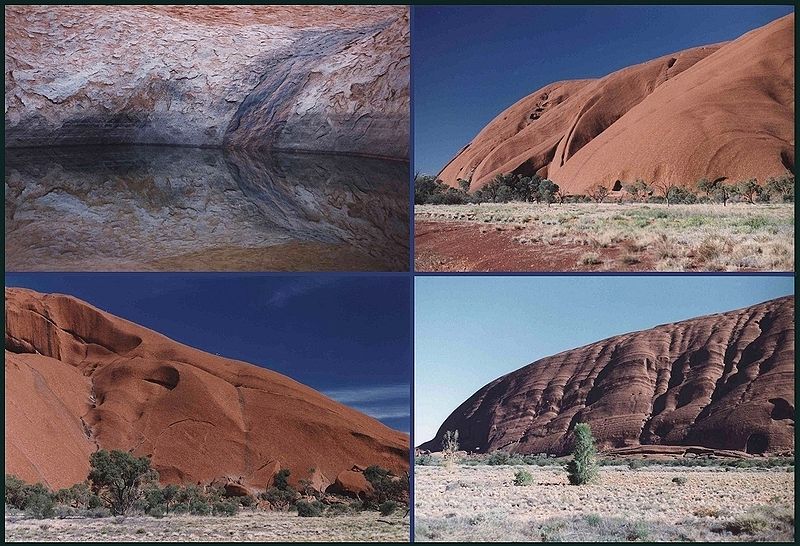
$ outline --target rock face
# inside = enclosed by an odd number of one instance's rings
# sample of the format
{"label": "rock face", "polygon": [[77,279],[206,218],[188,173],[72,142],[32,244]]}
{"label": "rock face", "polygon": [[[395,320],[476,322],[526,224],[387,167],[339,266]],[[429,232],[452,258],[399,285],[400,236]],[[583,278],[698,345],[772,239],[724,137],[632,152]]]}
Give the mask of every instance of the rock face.
{"label": "rock face", "polygon": [[788,15],[731,42],[686,50],[612,73],[604,78],[553,83],[527,96],[497,116],[440,172],[440,179],[455,187],[459,178],[472,180],[471,190],[479,189],[499,173],[538,174],[551,178],[569,193],[579,194],[598,182],[612,189],[619,181],[632,182],[639,177],[651,183],[692,184],[704,177],[712,180],[725,177],[734,181],[754,177],[763,182],[767,177],[794,170],[794,15]]}
{"label": "rock face", "polygon": [[409,32],[407,7],[393,6],[9,6],[5,7],[6,146],[36,146],[134,143],[344,152],[396,158],[408,158],[409,100]]}
{"label": "rock face", "polygon": [[644,445],[687,445],[761,453],[794,451],[794,296],[780,298],[740,310],[706,316],[615,337],[539,360],[492,382],[475,393],[446,419],[435,438],[419,447],[439,452],[445,431],[459,430],[461,446],[467,450],[565,454],[571,449],[572,433],[575,423],[588,422],[600,448],[606,450]]}
{"label": "rock face", "polygon": [[120,270],[408,270],[408,162],[349,156],[277,153],[255,155],[240,151],[156,146],[134,147],[119,146],[100,148],[36,148],[6,150],[5,177],[6,269],[11,271]]}
{"label": "rock face", "polygon": [[138,456],[149,456],[164,482],[207,484],[220,479],[241,492],[250,488],[265,489],[278,469],[289,467],[293,484],[308,477],[321,484],[322,476],[335,476],[356,466],[376,464],[400,474],[408,469],[409,437],[278,373],[241,362],[210,355],[175,342],[156,333],[106,313],[70,296],[40,294],[26,289],[6,288],[5,379],[5,471],[29,482],[39,481],[58,489],[84,480],[88,473],[88,456],[98,448],[130,450]]}

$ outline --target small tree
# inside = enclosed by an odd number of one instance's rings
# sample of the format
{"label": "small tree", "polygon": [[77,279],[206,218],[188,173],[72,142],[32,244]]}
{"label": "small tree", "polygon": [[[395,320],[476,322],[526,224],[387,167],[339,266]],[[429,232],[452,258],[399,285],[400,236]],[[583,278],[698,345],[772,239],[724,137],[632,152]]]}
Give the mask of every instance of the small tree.
{"label": "small tree", "polygon": [[677,183],[668,179],[665,179],[655,183],[654,186],[664,198],[666,203],[668,207],[675,195],[675,191],[678,186]]}
{"label": "small tree", "polygon": [[446,431],[442,441],[442,449],[444,457],[449,457],[459,450],[459,434],[458,429],[454,431]]}
{"label": "small tree", "polygon": [[582,485],[590,483],[596,480],[598,473],[596,458],[596,451],[595,442],[589,424],[585,423],[576,424],[574,431],[575,437],[575,442],[573,452],[573,459],[567,464],[566,468],[570,484],[575,485]]}
{"label": "small tree", "polygon": [[606,198],[610,191],[607,187],[599,183],[592,186],[588,189],[587,194],[592,200],[599,204]]}
{"label": "small tree", "polygon": [[760,196],[763,190],[755,178],[744,180],[737,183],[734,188],[735,193],[742,197],[751,204],[755,204],[757,196]]}
{"label": "small tree", "polygon": [[542,179],[539,184],[538,191],[539,198],[543,201],[547,203],[549,207],[554,200],[555,194],[560,190],[559,186],[552,181],[548,179]]}
{"label": "small tree", "polygon": [[126,514],[141,497],[143,486],[158,481],[158,473],[150,467],[150,461],[145,457],[138,458],[130,453],[116,450],[111,451],[101,450],[91,454],[90,461],[91,468],[88,478],[93,492],[101,498],[115,515]]}
{"label": "small tree", "polygon": [[726,206],[727,202],[731,199],[735,192],[733,186],[720,181],[714,187],[712,191],[712,196],[719,201],[722,202],[723,206]]}
{"label": "small tree", "polygon": [[786,202],[792,202],[794,199],[794,175],[787,172],[786,174],[776,177],[770,177],[766,182],[765,188],[771,196],[776,197],[781,201]]}
{"label": "small tree", "polygon": [[460,177],[457,181],[458,185],[462,192],[467,193],[469,193],[469,191],[471,184],[471,180],[467,179],[460,179]]}

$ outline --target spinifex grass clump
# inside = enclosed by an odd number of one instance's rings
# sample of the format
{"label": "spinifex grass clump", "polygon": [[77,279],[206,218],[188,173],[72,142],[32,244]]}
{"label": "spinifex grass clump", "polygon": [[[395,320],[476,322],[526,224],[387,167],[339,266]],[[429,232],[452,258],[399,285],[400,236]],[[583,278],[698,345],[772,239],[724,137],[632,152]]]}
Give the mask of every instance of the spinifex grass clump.
{"label": "spinifex grass clump", "polygon": [[589,424],[583,423],[575,426],[575,441],[573,453],[573,459],[567,463],[566,468],[570,484],[575,485],[582,485],[591,483],[596,481],[598,476],[598,469],[596,459],[596,450],[595,443]]}

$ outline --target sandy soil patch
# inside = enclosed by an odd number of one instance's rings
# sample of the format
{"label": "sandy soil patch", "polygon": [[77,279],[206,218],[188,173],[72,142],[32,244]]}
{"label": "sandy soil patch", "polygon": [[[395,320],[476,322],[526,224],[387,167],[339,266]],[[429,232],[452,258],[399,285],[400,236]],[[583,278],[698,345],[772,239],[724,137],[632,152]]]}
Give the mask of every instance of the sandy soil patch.
{"label": "sandy soil patch", "polygon": [[7,514],[5,518],[5,541],[115,541],[222,541],[237,542],[312,541],[407,542],[409,538],[409,517],[404,517],[402,512],[388,516],[381,516],[376,512],[363,512],[356,515],[344,515],[332,517],[301,518],[295,513],[253,511],[240,513],[231,517],[207,517],[184,515],[169,516],[161,519],[144,516],[96,519],[78,518],[35,520]]}
{"label": "sandy soil patch", "polygon": [[672,205],[625,203],[543,205],[528,203],[484,203],[469,205],[420,205],[415,207],[415,268],[419,271],[790,271],[794,269],[794,210],[792,204]]}
{"label": "sandy soil patch", "polygon": [[[634,470],[623,467],[604,467],[600,469],[601,482],[597,485],[569,486],[564,470],[558,467],[468,466],[456,465],[449,467],[415,466],[415,540],[543,540],[556,534],[561,539],[583,540],[626,539],[630,533],[634,539],[661,540],[752,540],[754,536],[712,531],[713,527],[744,515],[755,506],[763,505],[794,511],[794,474],[784,468],[768,470],[740,470],[652,467]],[[514,486],[514,471],[524,468],[533,474],[533,485]],[[625,530],[623,536],[613,536],[615,527],[638,526],[642,532]],[[573,521],[597,522],[595,537],[589,524],[576,526]],[[677,477],[686,477],[686,485],[678,485],[671,480]],[[569,530],[583,526],[582,535],[570,535]]]}

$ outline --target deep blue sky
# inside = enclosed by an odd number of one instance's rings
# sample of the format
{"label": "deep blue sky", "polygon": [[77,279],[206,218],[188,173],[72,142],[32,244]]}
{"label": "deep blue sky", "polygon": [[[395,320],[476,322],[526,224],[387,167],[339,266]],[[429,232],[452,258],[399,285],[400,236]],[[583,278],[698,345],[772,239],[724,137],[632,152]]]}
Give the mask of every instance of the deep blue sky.
{"label": "deep blue sky", "polygon": [[389,426],[405,432],[410,430],[411,351],[410,346],[410,281],[407,277],[366,275],[350,276],[333,275],[165,274],[160,273],[114,274],[56,273],[6,274],[6,286],[21,286],[47,293],[57,292],[75,296],[113,314],[149,328],[187,345],[275,370],[377,418]]}
{"label": "deep blue sky", "polygon": [[620,334],[703,315],[737,309],[793,293],[793,276],[707,276],[681,275],[677,276],[463,276],[459,277],[427,276],[415,278],[415,445],[431,439],[445,418],[467,398],[490,381],[541,358]]}
{"label": "deep blue sky", "polygon": [[793,11],[791,6],[413,6],[413,35],[412,40],[414,123],[414,171],[434,175],[495,116],[521,98],[550,83],[561,80],[600,77],[619,69],[691,47],[730,40]]}

